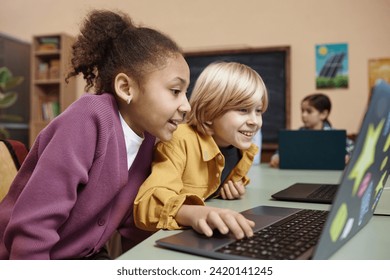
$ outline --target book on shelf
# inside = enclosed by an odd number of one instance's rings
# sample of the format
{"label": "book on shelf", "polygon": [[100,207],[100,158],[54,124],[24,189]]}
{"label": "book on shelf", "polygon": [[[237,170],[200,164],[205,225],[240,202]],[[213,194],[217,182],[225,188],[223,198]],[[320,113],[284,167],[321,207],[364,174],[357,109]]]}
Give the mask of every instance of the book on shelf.
{"label": "book on shelf", "polygon": [[40,62],[38,65],[36,77],[38,80],[55,79],[59,79],[60,75],[60,60],[58,59],[53,59],[48,62]]}
{"label": "book on shelf", "polygon": [[42,62],[38,64],[37,75],[36,73],[36,78],[40,80],[48,79],[49,73],[49,64],[45,62]]}
{"label": "book on shelf", "polygon": [[46,51],[55,50],[59,50],[60,42],[60,38],[55,36],[53,37],[42,37],[38,38],[38,46],[37,50],[40,51]]}
{"label": "book on shelf", "polygon": [[49,74],[49,79],[58,79],[60,76],[60,60],[58,59],[53,59],[50,61]]}
{"label": "book on shelf", "polygon": [[48,121],[52,120],[57,116],[59,115],[60,111],[60,109],[59,102],[55,101],[48,101],[42,103],[42,116],[43,120]]}

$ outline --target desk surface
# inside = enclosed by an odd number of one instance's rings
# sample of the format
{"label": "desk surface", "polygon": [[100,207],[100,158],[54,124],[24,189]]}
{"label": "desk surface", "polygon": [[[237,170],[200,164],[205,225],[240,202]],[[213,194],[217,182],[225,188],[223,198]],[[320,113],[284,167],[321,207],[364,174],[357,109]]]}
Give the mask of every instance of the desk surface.
{"label": "desk surface", "polygon": [[[271,199],[272,194],[296,182],[321,183],[337,183],[341,180],[342,171],[326,171],[322,170],[318,171],[306,170],[282,170],[270,168],[265,164],[254,165],[249,172],[251,182],[247,187],[247,192],[243,198],[239,200],[228,200],[214,199],[207,202],[210,206],[230,208],[238,211],[242,211],[259,205],[276,206],[298,208],[320,209],[325,210],[329,209],[331,205],[321,204],[290,202],[284,202]],[[390,260],[390,216],[374,216],[368,224],[337,252],[330,259],[383,259]],[[155,243],[156,240],[179,232],[160,230],[130,250],[126,252],[118,258],[123,260],[128,259],[142,260],[151,259],[179,259],[183,260],[194,259],[205,259],[202,257],[157,247]],[[389,179],[385,188],[388,188],[390,180]]]}

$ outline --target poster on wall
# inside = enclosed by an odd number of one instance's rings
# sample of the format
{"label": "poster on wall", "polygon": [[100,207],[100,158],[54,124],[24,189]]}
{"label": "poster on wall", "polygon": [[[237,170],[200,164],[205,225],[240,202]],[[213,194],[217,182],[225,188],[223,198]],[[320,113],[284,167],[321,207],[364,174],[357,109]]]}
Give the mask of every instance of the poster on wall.
{"label": "poster on wall", "polygon": [[336,44],[321,44],[315,46],[316,60],[316,88],[319,89],[346,88],[348,88],[349,77],[348,76],[348,44],[344,43],[340,43]]}
{"label": "poster on wall", "polygon": [[380,58],[378,59],[370,59],[368,63],[369,79],[369,91],[371,92],[372,89],[378,79],[380,79],[384,80],[388,83],[390,83],[390,58]]}

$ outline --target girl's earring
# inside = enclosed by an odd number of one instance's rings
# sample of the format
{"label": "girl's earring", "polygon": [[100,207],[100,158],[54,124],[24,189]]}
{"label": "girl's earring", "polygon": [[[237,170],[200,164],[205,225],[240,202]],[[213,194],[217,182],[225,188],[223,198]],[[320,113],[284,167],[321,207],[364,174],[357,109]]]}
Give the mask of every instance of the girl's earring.
{"label": "girl's earring", "polygon": [[130,104],[131,100],[131,97],[128,97],[126,101],[127,104]]}

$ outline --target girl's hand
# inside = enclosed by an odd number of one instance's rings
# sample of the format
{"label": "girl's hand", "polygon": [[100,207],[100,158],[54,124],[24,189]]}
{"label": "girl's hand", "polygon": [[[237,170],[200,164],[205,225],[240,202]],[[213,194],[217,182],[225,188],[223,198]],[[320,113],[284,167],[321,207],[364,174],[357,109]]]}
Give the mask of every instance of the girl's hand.
{"label": "girl's hand", "polygon": [[227,199],[231,200],[234,199],[238,199],[242,197],[245,193],[245,188],[241,180],[237,182],[234,182],[230,180],[225,184],[223,185],[220,191],[220,194],[223,199]]}
{"label": "girl's hand", "polygon": [[347,165],[350,159],[350,156],[347,154],[345,157],[345,164]]}
{"label": "girl's hand", "polygon": [[241,239],[245,237],[251,237],[253,233],[254,222],[245,218],[242,214],[232,210],[198,205],[182,205],[176,216],[176,221],[183,226],[191,226],[196,231],[209,237],[213,236],[213,230],[217,229],[220,233],[225,234],[232,233],[236,239]]}
{"label": "girl's hand", "polygon": [[274,154],[271,158],[269,166],[270,165],[271,167],[278,168],[279,166],[279,156],[278,154]]}

